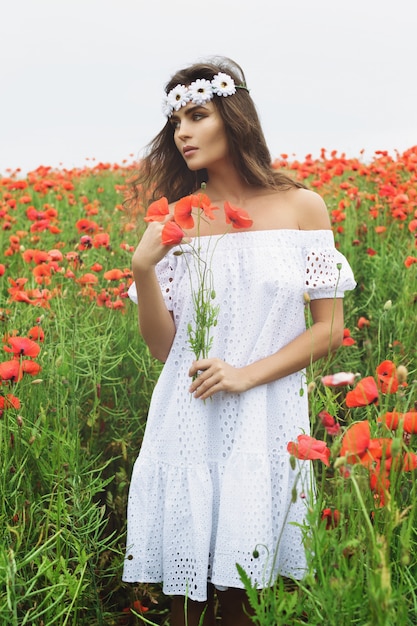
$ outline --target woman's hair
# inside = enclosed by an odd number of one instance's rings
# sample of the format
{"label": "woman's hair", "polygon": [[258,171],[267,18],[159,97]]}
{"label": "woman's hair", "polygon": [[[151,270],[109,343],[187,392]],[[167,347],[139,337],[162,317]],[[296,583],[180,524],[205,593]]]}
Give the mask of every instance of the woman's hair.
{"label": "woman's hair", "polygon": [[[187,86],[199,78],[211,80],[216,73],[223,72],[231,76],[238,87],[234,95],[227,97],[214,96],[212,100],[223,120],[231,159],[233,164],[245,182],[252,186],[258,186],[269,189],[285,189],[304,187],[303,184],[272,168],[270,155],[255,106],[247,88],[243,71],[240,66],[230,59],[222,57],[193,65],[177,72],[166,85],[166,94],[179,84]],[[155,199],[164,196],[171,202],[198,190],[203,182],[207,181],[207,170],[190,171],[173,140],[174,128],[168,119],[164,127],[147,147],[147,152],[140,164],[139,172],[133,183],[133,200],[138,200],[139,196]]]}

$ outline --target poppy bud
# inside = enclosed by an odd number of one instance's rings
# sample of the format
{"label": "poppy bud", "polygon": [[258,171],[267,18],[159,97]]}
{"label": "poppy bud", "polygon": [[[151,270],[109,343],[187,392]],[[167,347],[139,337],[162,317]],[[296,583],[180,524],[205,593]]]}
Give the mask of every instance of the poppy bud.
{"label": "poppy bud", "polygon": [[407,367],[403,365],[399,365],[396,369],[396,371],[398,383],[402,384],[403,383],[407,381],[408,373]]}
{"label": "poppy bud", "polygon": [[292,489],[291,495],[291,499],[292,503],[295,503],[297,500],[297,490],[295,486]]}
{"label": "poppy bud", "polygon": [[290,465],[293,471],[294,469],[295,471],[296,465],[296,460],[294,456],[292,454],[290,457]]}
{"label": "poppy bud", "polygon": [[387,300],[384,305],[384,307],[383,307],[385,311],[386,311],[390,310],[392,306],[392,302],[391,300]]}
{"label": "poppy bud", "polygon": [[338,457],[334,462],[333,466],[336,469],[341,466],[343,466],[345,465],[347,461],[346,457]]}

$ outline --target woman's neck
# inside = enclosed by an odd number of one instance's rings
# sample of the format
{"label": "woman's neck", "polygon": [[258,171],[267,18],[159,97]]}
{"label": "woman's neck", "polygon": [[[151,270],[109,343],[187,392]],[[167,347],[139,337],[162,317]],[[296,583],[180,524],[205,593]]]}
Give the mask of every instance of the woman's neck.
{"label": "woman's neck", "polygon": [[244,181],[233,166],[227,166],[220,169],[222,170],[208,171],[208,179],[205,186],[205,192],[213,203],[220,202],[227,200],[230,202],[242,207],[247,199],[260,191],[259,188],[250,185]]}

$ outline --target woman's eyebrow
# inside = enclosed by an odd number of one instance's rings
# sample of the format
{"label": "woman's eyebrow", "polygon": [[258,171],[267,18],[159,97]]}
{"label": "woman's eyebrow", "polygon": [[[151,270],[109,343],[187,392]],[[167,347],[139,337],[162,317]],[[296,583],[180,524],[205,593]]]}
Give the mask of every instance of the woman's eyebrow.
{"label": "woman's eyebrow", "polygon": [[[208,111],[208,109],[203,105],[197,105],[197,104],[188,108],[184,111],[184,115],[186,116],[190,116],[196,109],[203,109],[204,111]],[[173,114],[170,119],[173,120],[175,120],[179,118],[179,116],[175,114]]]}

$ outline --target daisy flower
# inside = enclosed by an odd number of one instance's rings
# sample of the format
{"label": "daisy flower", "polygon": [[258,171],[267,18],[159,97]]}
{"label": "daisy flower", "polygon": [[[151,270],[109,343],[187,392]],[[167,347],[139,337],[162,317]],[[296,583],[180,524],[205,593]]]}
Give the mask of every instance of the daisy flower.
{"label": "daisy flower", "polygon": [[213,95],[213,91],[211,81],[204,79],[197,79],[189,85],[189,96],[191,100],[194,104],[201,105],[212,99]]}
{"label": "daisy flower", "polygon": [[214,76],[211,82],[213,91],[217,96],[229,96],[235,94],[236,90],[234,80],[228,75],[224,73],[220,72]]}
{"label": "daisy flower", "polygon": [[169,93],[167,98],[170,105],[171,105],[173,110],[178,111],[182,107],[186,105],[189,101],[189,90],[186,86],[178,84],[177,86],[172,89]]}

